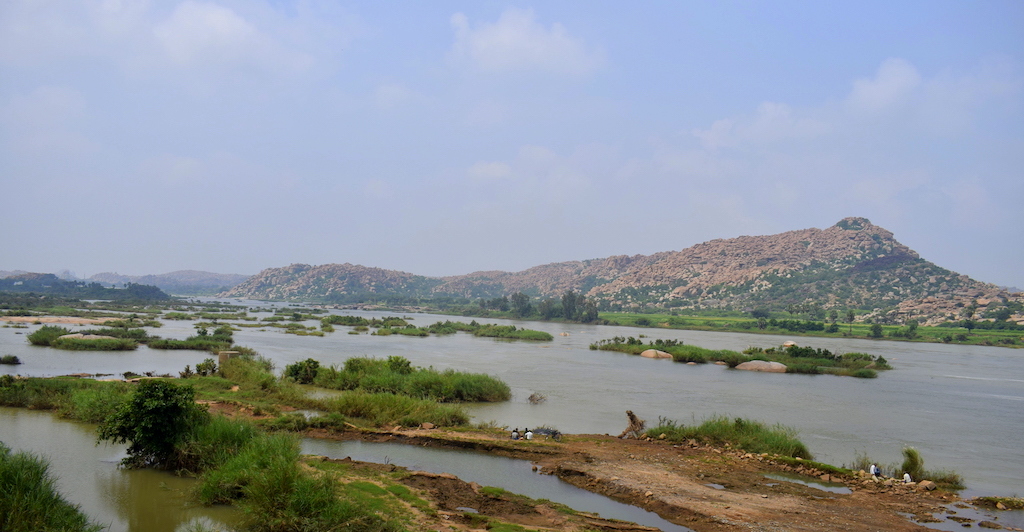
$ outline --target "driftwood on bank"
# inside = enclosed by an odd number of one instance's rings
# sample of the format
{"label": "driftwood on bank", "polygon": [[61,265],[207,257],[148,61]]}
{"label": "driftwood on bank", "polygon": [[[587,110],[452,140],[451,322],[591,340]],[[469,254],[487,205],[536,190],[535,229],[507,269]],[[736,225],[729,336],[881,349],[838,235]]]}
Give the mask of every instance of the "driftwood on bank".
{"label": "driftwood on bank", "polygon": [[646,421],[637,417],[631,410],[627,410],[626,413],[629,423],[628,427],[617,437],[622,438],[627,438],[631,437],[638,438],[645,432]]}

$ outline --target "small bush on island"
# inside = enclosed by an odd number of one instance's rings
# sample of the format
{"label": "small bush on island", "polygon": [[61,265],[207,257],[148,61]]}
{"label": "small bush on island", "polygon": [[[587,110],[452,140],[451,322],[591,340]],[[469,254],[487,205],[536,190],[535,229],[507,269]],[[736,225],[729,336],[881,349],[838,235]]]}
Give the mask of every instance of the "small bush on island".
{"label": "small bush on island", "polygon": [[57,326],[45,325],[26,337],[32,345],[43,346],[50,346],[52,342],[61,336],[71,334],[69,330],[63,327]]}
{"label": "small bush on island", "polygon": [[211,334],[206,326],[210,324],[201,323],[196,325],[198,333],[184,340],[162,339],[155,338],[148,341],[148,346],[155,349],[217,351],[229,349],[233,342],[233,331],[230,325],[219,325]]}
{"label": "small bush on island", "polygon": [[9,355],[3,355],[0,359],[0,364],[11,365],[18,365],[22,363],[17,356],[8,354]]}
{"label": "small bush on island", "polygon": [[717,445],[728,444],[752,453],[766,453],[797,458],[811,459],[812,455],[804,444],[797,439],[795,430],[781,425],[777,425],[770,427],[760,422],[737,418],[731,419],[724,416],[715,416],[704,420],[699,426],[686,426],[669,419],[659,417],[658,426],[645,431],[648,437],[657,438],[664,434],[666,439],[673,442],[685,441],[691,439]]}

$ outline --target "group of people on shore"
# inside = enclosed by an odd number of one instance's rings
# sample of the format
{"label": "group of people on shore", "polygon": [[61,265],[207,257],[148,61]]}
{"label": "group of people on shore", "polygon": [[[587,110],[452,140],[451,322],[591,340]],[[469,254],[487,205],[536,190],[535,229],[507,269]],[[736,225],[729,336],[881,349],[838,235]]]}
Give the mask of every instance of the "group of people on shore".
{"label": "group of people on shore", "polygon": [[523,439],[528,440],[532,440],[533,436],[533,432],[529,428],[525,428],[521,435],[517,426],[511,433],[511,440],[518,440]]}
{"label": "group of people on shore", "polygon": [[[872,463],[869,468],[870,475],[874,478],[884,478],[880,468],[876,464]],[[911,475],[906,471],[903,476],[903,482],[908,484],[912,482]]]}

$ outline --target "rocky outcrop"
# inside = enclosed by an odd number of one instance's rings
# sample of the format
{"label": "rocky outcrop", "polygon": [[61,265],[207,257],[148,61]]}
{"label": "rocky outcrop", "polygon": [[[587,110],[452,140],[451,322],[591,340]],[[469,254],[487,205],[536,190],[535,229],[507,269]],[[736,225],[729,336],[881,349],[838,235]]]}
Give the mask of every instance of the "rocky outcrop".
{"label": "rocky outcrop", "polygon": [[673,358],[671,354],[663,351],[652,349],[648,349],[640,353],[641,357],[649,358],[662,359],[669,359]]}
{"label": "rocky outcrop", "polygon": [[761,307],[774,310],[801,307],[823,310],[878,309],[868,316],[873,320],[899,324],[912,317],[925,325],[955,317],[967,306],[988,301],[999,304],[1024,298],[925,261],[914,251],[895,240],[893,234],[863,218],[847,218],[826,229],[805,229],[771,235],[712,240],[678,251],[547,264],[518,272],[489,271],[439,278],[349,264],[314,266],[299,264],[266,270],[221,295],[265,299],[299,299],[357,303],[371,296],[493,298],[521,292],[533,297],[558,299],[568,290],[584,294],[603,310],[639,310],[644,308],[749,310]]}

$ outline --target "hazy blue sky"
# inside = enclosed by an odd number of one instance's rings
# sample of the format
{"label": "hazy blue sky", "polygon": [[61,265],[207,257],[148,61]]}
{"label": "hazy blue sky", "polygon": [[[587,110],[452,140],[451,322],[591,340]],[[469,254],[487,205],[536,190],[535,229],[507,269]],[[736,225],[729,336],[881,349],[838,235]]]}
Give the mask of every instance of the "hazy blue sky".
{"label": "hazy blue sky", "polygon": [[682,249],[707,240],[829,226],[846,216],[865,216],[929,260],[980,280],[1024,287],[1024,1],[743,2],[456,2],[5,0],[0,3],[0,270],[73,271],[81,277],[108,270],[135,275],[189,269],[248,274],[293,263],[356,263],[433,276],[493,269],[515,271],[550,262]]}

